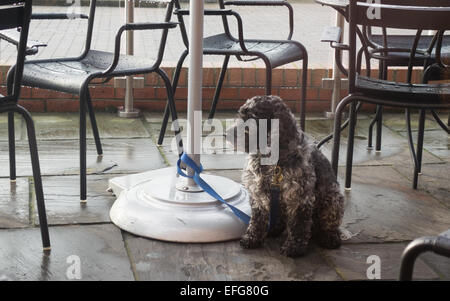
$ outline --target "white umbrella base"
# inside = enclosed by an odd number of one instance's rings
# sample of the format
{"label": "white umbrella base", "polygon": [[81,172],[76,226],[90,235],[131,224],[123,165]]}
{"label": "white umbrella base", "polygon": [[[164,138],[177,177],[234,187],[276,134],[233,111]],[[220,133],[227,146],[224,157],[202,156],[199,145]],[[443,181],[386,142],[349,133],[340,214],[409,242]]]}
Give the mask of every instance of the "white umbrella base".
{"label": "white umbrella base", "polygon": [[[112,222],[120,228],[136,235],[165,241],[191,243],[217,242],[238,239],[242,236],[247,227],[241,220],[236,217],[228,207],[210,196],[205,192],[189,192],[183,191],[185,178],[176,177],[176,168],[171,167],[143,173],[110,179],[110,189],[118,197],[111,209],[110,216]],[[229,179],[213,175],[202,174],[202,178],[225,200],[250,216],[249,195],[243,186]]]}

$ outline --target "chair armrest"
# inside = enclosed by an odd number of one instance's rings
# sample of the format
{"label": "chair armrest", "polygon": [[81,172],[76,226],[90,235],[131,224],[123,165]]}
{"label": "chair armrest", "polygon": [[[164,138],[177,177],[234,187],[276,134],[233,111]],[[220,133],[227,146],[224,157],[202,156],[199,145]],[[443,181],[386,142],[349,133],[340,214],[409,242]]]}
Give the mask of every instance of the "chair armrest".
{"label": "chair armrest", "polygon": [[338,50],[349,50],[349,46],[340,42],[341,40],[342,31],[340,27],[330,26],[326,27],[325,27],[322,33],[321,40],[321,42],[329,42],[331,47]]}
{"label": "chair armrest", "polygon": [[65,19],[89,19],[88,15],[82,14],[77,14],[69,13],[71,14],[63,13],[33,13],[31,17],[32,20],[46,20]]}
{"label": "chair armrest", "polygon": [[[19,45],[20,41],[20,32],[15,29],[9,29],[11,30],[6,30],[0,31],[0,39],[2,39],[16,46],[16,47]],[[40,47],[45,47],[48,45],[37,40],[27,39],[26,55],[33,55],[37,54],[39,46]]]}
{"label": "chair armrest", "polygon": [[106,76],[115,70],[119,61],[120,56],[121,40],[122,35],[124,31],[135,30],[153,30],[162,29],[167,30],[175,27],[180,23],[174,22],[163,22],[161,23],[127,23],[120,27],[116,35],[115,40],[115,45],[113,61],[111,64],[102,74]]}
{"label": "chair armrest", "polygon": [[224,5],[241,6],[285,6],[289,11],[289,32],[287,40],[291,40],[293,35],[294,25],[294,11],[292,5],[288,2],[284,0],[241,0],[239,1],[226,1],[225,0]]}
{"label": "chair armrest", "polygon": [[327,26],[329,27],[325,27],[322,33],[321,40],[321,42],[334,42],[339,43],[341,39],[341,37],[342,31],[340,27],[334,26]]}
{"label": "chair armrest", "polygon": [[[248,52],[244,42],[243,24],[242,19],[238,13],[230,9],[206,9],[208,10],[204,10],[204,15],[209,16],[233,16],[236,18],[238,27],[238,37],[240,37],[236,40],[239,41],[240,46],[244,52]],[[191,12],[187,9],[177,9],[174,13],[182,16],[189,15],[190,13]]]}
{"label": "chair armrest", "polygon": [[[232,10],[230,9],[208,9],[204,10],[204,15],[209,16],[217,16],[232,15]],[[176,9],[173,14],[185,16],[190,14],[190,10],[188,9]]]}

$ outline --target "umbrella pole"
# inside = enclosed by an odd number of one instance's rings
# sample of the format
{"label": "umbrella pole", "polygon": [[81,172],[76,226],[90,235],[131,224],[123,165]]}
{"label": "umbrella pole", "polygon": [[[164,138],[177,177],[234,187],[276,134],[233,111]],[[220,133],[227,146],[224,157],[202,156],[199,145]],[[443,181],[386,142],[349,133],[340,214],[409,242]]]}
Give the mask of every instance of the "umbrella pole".
{"label": "umbrella pole", "polygon": [[[202,144],[202,79],[203,57],[203,17],[204,5],[203,0],[199,1],[190,1],[190,37],[189,50],[188,93],[188,124],[189,124],[187,136],[187,153],[199,166],[200,162],[200,156]],[[188,187],[196,186],[196,183],[192,179],[188,179]],[[188,175],[192,176],[194,172],[191,168],[188,168]]]}

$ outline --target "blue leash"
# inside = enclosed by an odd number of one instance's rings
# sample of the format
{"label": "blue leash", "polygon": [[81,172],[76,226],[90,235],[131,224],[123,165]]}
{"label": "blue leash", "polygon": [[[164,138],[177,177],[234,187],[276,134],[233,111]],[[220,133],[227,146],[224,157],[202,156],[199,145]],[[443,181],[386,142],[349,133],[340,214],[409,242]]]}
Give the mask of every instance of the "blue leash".
{"label": "blue leash", "polygon": [[[184,177],[193,179],[197,185],[203,189],[204,191],[217,200],[229,207],[236,216],[243,222],[248,225],[250,221],[250,217],[245,213],[240,210],[234,206],[233,206],[227,202],[210,186],[199,176],[203,170],[202,164],[197,165],[195,161],[190,158],[186,153],[183,153],[177,163],[177,168],[178,174]],[[183,171],[181,167],[181,162],[183,162],[194,171],[194,176],[189,176],[185,173]]]}

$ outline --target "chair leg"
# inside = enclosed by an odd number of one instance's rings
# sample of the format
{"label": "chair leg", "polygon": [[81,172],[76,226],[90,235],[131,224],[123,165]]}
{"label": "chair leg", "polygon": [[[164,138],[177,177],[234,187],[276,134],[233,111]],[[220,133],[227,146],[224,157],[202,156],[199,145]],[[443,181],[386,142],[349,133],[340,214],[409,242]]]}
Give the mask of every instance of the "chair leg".
{"label": "chair leg", "polygon": [[86,96],[86,100],[87,110],[89,114],[92,129],[96,146],[97,153],[98,155],[102,155],[103,153],[102,146],[99,133],[95,115],[95,113],[89,91],[87,91]]}
{"label": "chair leg", "polygon": [[168,97],[168,103],[172,119],[172,122],[174,126],[175,136],[177,140],[178,155],[181,156],[183,152],[183,143],[182,141],[180,129],[178,123],[178,119],[174,98],[174,91],[169,79],[167,75],[163,70],[159,69],[158,68],[155,72],[160,75],[163,80],[165,84]]}
{"label": "chair leg", "polygon": [[226,73],[230,57],[229,55],[226,55],[224,60],[217,84],[212,104],[208,119],[213,119],[214,117],[217,105],[220,95],[222,88],[223,82],[225,78]]}
{"label": "chair leg", "polygon": [[[413,160],[414,166],[414,174],[416,174],[417,168],[419,165],[417,155],[415,150],[414,143],[412,135],[411,121],[410,112],[409,108],[406,108],[405,112],[406,122],[407,131],[408,139],[408,143],[410,150],[411,156]],[[413,188],[414,186],[414,180],[413,182]]]}
{"label": "chair leg", "polygon": [[305,51],[305,57],[303,58],[302,81],[302,91],[300,109],[300,127],[302,131],[305,131],[306,125],[306,102],[307,82],[308,62],[308,58]]}
{"label": "chair leg", "polygon": [[352,165],[353,163],[354,140],[355,129],[357,120],[356,103],[356,101],[353,101],[350,108],[349,123],[348,145],[347,150],[346,170],[345,185],[345,190],[351,190]]}
{"label": "chair leg", "polygon": [[15,145],[15,138],[14,117],[14,112],[8,112],[8,131],[9,149],[9,153],[10,173],[10,181],[16,181],[16,166]]}
{"label": "chair leg", "polygon": [[87,203],[87,174],[86,143],[86,96],[87,94],[84,90],[80,95],[80,102],[79,107],[80,105],[79,120],[79,135],[80,169],[80,203]]}
{"label": "chair leg", "polygon": [[383,107],[381,106],[377,106],[377,117],[376,140],[375,152],[379,152],[381,151],[382,135],[382,124],[383,116],[382,118],[383,111]]}
{"label": "chair leg", "polygon": [[[182,54],[177,64],[172,83],[173,95],[175,95],[183,63],[188,54],[188,50],[185,50]],[[159,136],[157,145],[160,146],[162,145],[167,127],[168,122],[170,113],[170,105],[167,101],[166,106],[164,111],[162,124]]]}
{"label": "chair leg", "polygon": [[270,64],[268,63],[266,63],[266,95],[271,95],[272,93],[272,68]]}
{"label": "chair leg", "polygon": [[338,171],[339,156],[340,140],[342,114],[347,104],[357,99],[354,95],[349,95],[340,101],[336,108],[335,115],[334,124],[333,143],[331,163],[335,174],[337,177]]}
{"label": "chair leg", "polygon": [[34,123],[29,113],[25,109],[20,106],[16,106],[21,114],[24,118],[26,122],[32,166],[34,183],[38,211],[40,228],[41,232],[43,247],[46,252],[51,248],[46,214],[41,174],[39,160],[35,131]]}
{"label": "chair leg", "polygon": [[414,173],[413,188],[417,190],[418,182],[418,176],[421,172],[422,161],[423,147],[424,136],[425,124],[425,110],[421,108],[420,113],[419,121],[418,136],[418,140],[416,149],[417,163],[414,169]]}
{"label": "chair leg", "polygon": [[[377,119],[376,138],[376,142],[375,151],[377,152],[381,152],[382,135],[383,107],[384,106],[377,106]],[[386,63],[381,63],[379,73],[380,71],[380,78],[384,80],[387,80],[387,75],[388,70],[387,69],[388,67]]]}

